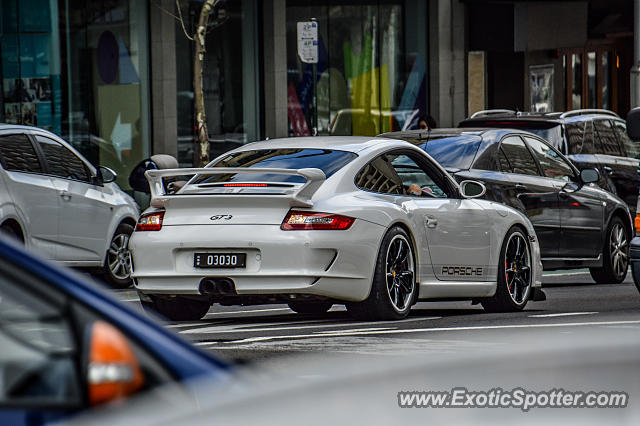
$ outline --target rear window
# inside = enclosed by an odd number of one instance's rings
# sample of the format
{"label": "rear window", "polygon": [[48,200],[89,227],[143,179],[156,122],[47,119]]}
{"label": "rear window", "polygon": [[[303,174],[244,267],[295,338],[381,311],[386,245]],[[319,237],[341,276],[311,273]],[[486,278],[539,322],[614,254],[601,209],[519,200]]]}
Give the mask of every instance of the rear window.
{"label": "rear window", "polygon": [[[317,168],[323,171],[328,178],[358,156],[354,153],[336,150],[310,149],[270,149],[268,150],[256,150],[237,152],[228,155],[209,167],[252,168],[273,168],[290,169]],[[307,180],[300,176],[292,176],[275,174],[253,173],[234,174],[230,173],[224,175],[204,176],[194,183],[225,182],[272,182],[303,183]]]}
{"label": "rear window", "polygon": [[453,137],[431,140],[421,144],[418,146],[430,155],[445,168],[468,169],[470,168],[475,157],[481,142],[480,138],[474,136],[472,137]]}
{"label": "rear window", "polygon": [[503,128],[523,130],[533,133],[544,139],[557,149],[566,154],[566,148],[563,142],[562,130],[559,123],[546,121],[522,120],[496,120],[478,121],[469,120],[460,123],[460,127],[480,127]]}

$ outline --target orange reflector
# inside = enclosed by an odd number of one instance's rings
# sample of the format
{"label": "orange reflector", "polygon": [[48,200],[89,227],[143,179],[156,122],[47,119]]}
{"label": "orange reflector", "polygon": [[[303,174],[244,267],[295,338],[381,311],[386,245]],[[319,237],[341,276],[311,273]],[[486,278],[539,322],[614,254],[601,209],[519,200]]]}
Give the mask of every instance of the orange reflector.
{"label": "orange reflector", "polygon": [[637,213],[634,222],[634,224],[636,232],[640,232],[640,213]]}
{"label": "orange reflector", "polygon": [[121,332],[111,325],[103,321],[97,321],[92,324],[89,360],[87,376],[90,404],[94,405],[111,401],[134,393],[142,387],[145,382],[136,357],[127,339]]}

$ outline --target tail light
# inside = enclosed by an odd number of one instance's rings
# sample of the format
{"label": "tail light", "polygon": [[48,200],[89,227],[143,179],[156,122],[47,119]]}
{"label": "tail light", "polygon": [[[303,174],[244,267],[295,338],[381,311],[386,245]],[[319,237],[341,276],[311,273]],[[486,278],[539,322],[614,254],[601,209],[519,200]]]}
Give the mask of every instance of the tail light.
{"label": "tail light", "polygon": [[285,218],[281,226],[281,230],[348,230],[356,219],[346,216],[331,214],[314,212],[294,211],[290,211]]}
{"label": "tail light", "polygon": [[635,217],[634,222],[635,231],[636,235],[640,235],[640,213],[637,213]]}
{"label": "tail light", "polygon": [[163,210],[159,212],[155,212],[142,215],[139,219],[135,231],[159,231],[162,227],[163,218],[165,213]]}

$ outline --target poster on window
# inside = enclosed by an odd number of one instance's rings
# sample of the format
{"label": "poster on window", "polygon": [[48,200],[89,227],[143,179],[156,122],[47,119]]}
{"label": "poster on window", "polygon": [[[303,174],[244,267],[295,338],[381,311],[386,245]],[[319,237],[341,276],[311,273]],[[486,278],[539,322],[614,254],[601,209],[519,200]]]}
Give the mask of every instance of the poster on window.
{"label": "poster on window", "polygon": [[550,112],[554,110],[553,99],[553,87],[554,67],[551,63],[550,65],[532,66],[529,67],[530,97],[530,111],[535,112]]}
{"label": "poster on window", "polygon": [[21,124],[42,127],[51,131],[53,122],[52,111],[52,101],[51,78],[16,78],[14,79],[4,79],[3,84],[3,93],[5,104],[5,121],[10,124]]}

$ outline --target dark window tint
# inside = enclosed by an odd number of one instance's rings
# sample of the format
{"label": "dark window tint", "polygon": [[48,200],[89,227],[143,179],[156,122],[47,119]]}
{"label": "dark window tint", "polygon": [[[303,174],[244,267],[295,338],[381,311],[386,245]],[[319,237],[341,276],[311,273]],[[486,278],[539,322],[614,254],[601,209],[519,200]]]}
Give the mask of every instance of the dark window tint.
{"label": "dark window tint", "polygon": [[612,126],[610,120],[594,120],[594,125],[597,137],[599,141],[602,148],[602,153],[608,155],[620,156],[623,155],[620,147],[617,140]]}
{"label": "dark window tint", "polygon": [[587,138],[585,136],[587,132],[587,124],[591,131],[590,122],[580,121],[575,122],[566,123],[565,128],[566,138],[568,142],[568,154],[593,154],[593,140],[592,136]]}
{"label": "dark window tint", "polygon": [[424,196],[439,197],[447,197],[445,191],[410,157],[404,154],[385,154],[378,157],[365,166],[356,177],[356,184],[359,188],[370,191],[389,194]]}
{"label": "dark window tint", "polygon": [[480,145],[481,139],[477,137],[462,137],[458,138],[448,138],[431,140],[418,146],[424,150],[444,167],[449,168],[463,169],[465,170],[470,168]]}
{"label": "dark window tint", "polygon": [[50,173],[55,176],[88,182],[90,180],[86,165],[74,153],[59,143],[51,139],[40,136],[35,137],[43,151],[48,164]]}
{"label": "dark window tint", "polygon": [[502,148],[499,149],[498,158],[498,162],[500,170],[500,171],[504,172],[513,173],[513,170]]}
{"label": "dark window tint", "polygon": [[[317,168],[323,171],[328,178],[358,156],[354,153],[334,150],[310,149],[271,149],[269,150],[257,150],[238,152],[226,156],[210,167],[253,168],[275,168],[290,169]],[[219,175],[198,179],[196,183],[237,181],[252,181],[305,183],[304,177],[272,174],[245,173],[247,174],[233,174]]]}
{"label": "dark window tint", "polygon": [[629,137],[626,130],[626,123],[619,121],[614,121],[613,123],[614,131],[620,143],[624,148],[627,157],[636,158],[640,158],[640,143],[632,141]]}
{"label": "dark window tint", "polygon": [[540,165],[545,176],[551,178],[565,181],[569,181],[574,175],[572,168],[561,158],[559,154],[546,144],[536,139],[529,137],[525,137],[526,141],[536,157]]}
{"label": "dark window tint", "polygon": [[78,350],[65,305],[52,299],[53,294],[39,294],[33,290],[48,291],[48,287],[17,271],[12,271],[12,267],[0,263],[0,345],[2,352],[0,359],[0,405],[11,404],[30,404],[35,407],[45,405],[67,405],[81,403],[81,391],[76,366],[76,354]]}
{"label": "dark window tint", "polygon": [[29,172],[39,173],[42,172],[42,167],[35,151],[27,136],[23,134],[14,134],[8,135],[0,136],[0,158],[3,168],[10,171]]}
{"label": "dark window tint", "polygon": [[532,175],[539,175],[539,173],[534,159],[522,140],[516,136],[511,136],[504,138],[501,144],[501,148],[504,152],[512,169],[513,173]]}
{"label": "dark window tint", "polygon": [[602,148],[596,140],[594,133],[593,122],[591,121],[586,121],[584,125],[584,132],[582,153],[589,154],[597,154],[602,153]]}

